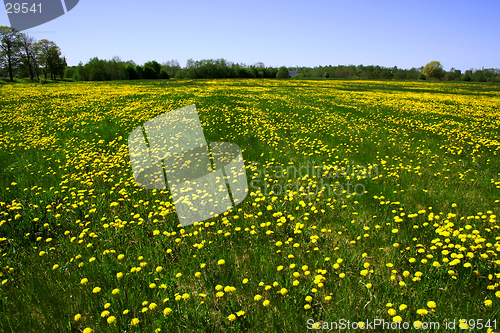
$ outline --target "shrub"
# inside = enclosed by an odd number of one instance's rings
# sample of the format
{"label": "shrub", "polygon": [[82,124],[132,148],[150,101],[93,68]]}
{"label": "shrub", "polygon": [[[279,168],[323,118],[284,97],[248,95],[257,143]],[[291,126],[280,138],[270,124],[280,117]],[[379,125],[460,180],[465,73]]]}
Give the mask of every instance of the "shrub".
{"label": "shrub", "polygon": [[425,74],[421,73],[418,77],[417,79],[420,80],[426,80],[426,78],[427,78]]}

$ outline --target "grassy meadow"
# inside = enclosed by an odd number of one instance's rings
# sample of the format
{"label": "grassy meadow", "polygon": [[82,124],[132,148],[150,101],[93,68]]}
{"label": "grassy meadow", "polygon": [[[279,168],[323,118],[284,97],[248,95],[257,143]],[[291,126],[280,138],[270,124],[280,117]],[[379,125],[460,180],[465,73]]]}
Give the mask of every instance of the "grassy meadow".
{"label": "grassy meadow", "polygon": [[[372,328],[366,323],[378,318],[388,325],[408,325],[426,332],[460,331],[458,319],[467,319],[466,328],[473,332],[500,332],[500,238],[498,216],[500,212],[500,85],[459,83],[371,81],[230,79],[226,80],[130,81],[0,85],[0,332],[301,332],[316,328],[323,331],[388,331],[381,326]],[[249,192],[244,202],[224,214],[184,228],[180,226],[169,191],[143,190],[134,184],[126,138],[133,129],[157,115],[195,103],[207,142],[224,141],[240,145],[245,162]],[[333,326],[342,319],[349,320],[350,330]],[[455,319],[457,328],[444,330]]]}

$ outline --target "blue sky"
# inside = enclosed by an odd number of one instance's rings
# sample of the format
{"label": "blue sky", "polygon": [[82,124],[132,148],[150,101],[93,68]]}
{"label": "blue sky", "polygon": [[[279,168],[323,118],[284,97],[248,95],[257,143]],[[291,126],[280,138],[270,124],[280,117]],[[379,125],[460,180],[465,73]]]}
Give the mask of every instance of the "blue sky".
{"label": "blue sky", "polygon": [[[433,60],[440,61],[447,71],[452,67],[463,70],[474,68],[500,68],[500,1],[466,1],[360,0],[342,1],[256,0],[252,1],[196,0],[150,0],[132,1],[80,0],[79,4],[67,14],[45,24],[23,31],[39,40],[44,38],[54,41],[61,49],[70,66],[86,61],[95,56],[106,60],[118,55],[123,60],[134,60],[138,65],[150,60],[161,62],[176,59],[184,67],[188,58],[196,60],[224,58],[229,61],[250,64],[262,62],[267,66],[305,66],[362,64],[404,68],[419,67]],[[10,25],[4,10],[0,15],[0,25]]]}

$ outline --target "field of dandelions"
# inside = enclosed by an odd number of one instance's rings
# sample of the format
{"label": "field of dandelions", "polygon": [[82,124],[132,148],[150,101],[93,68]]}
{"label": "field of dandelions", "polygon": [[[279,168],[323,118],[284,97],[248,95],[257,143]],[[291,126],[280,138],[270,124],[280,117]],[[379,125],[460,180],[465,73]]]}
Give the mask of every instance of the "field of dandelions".
{"label": "field of dandelions", "polygon": [[[469,331],[500,332],[500,235],[499,231],[500,185],[500,85],[415,82],[232,80],[105,82],[101,83],[1,84],[0,91],[0,332],[254,332],[342,331],[332,324],[343,319],[365,331],[378,331],[365,325],[376,318],[388,324],[409,324],[411,328],[438,332],[454,320]],[[143,190],[134,183],[126,138],[133,129],[157,115],[195,103],[207,141],[233,142],[243,150],[249,191],[245,201],[222,215],[185,227],[180,226],[169,191]],[[440,323],[441,329],[428,329],[428,322]]]}

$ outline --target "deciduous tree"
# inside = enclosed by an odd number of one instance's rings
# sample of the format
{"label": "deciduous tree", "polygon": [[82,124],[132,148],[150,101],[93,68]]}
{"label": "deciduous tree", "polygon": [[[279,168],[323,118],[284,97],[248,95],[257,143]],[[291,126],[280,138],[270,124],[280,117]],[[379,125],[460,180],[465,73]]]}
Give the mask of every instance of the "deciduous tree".
{"label": "deciduous tree", "polygon": [[440,79],[442,78],[444,74],[443,67],[440,62],[436,61],[432,61],[425,65],[423,69],[423,74],[428,78],[435,78]]}
{"label": "deciduous tree", "polygon": [[288,67],[283,66],[281,67],[280,67],[276,75],[276,78],[288,78],[290,77],[289,72],[287,68]]}
{"label": "deciduous tree", "polygon": [[27,34],[21,34],[20,38],[21,46],[21,58],[24,65],[28,71],[32,81],[34,79],[35,65],[35,56],[36,58],[35,49],[35,39]]}
{"label": "deciduous tree", "polygon": [[0,26],[0,67],[6,67],[10,77],[10,81],[13,81],[13,76],[14,70],[18,67],[21,62],[21,56],[20,52],[21,46],[21,33],[14,29],[9,27],[4,26]]}

